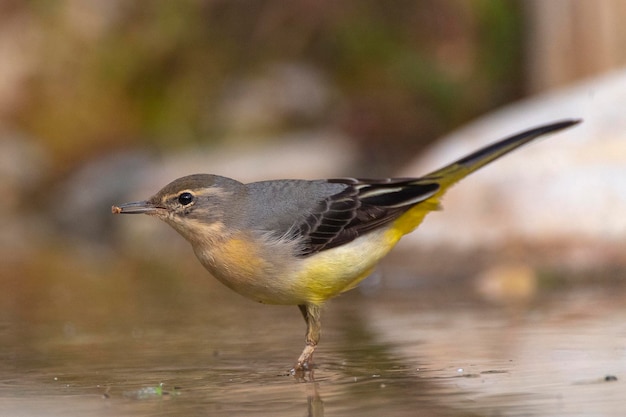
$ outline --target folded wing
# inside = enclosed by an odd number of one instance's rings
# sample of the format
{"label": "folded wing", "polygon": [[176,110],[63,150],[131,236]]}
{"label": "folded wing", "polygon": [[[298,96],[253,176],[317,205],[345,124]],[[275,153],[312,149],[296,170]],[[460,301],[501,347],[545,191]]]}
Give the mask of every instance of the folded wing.
{"label": "folded wing", "polygon": [[363,180],[347,178],[328,180],[332,183],[339,183],[347,185],[346,189],[321,201],[317,206],[302,223],[298,225],[296,233],[302,242],[300,255],[304,256],[347,243],[368,232],[387,224],[396,219],[416,204],[426,200],[435,194],[439,190],[439,186],[436,182],[417,179],[401,179]]}

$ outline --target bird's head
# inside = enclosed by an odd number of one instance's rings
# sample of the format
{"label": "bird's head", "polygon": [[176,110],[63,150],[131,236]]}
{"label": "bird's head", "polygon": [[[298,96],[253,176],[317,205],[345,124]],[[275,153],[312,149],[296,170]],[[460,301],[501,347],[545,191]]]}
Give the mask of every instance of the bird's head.
{"label": "bird's head", "polygon": [[238,211],[236,207],[241,196],[246,192],[243,184],[229,178],[206,174],[196,174],[177,179],[167,185],[147,200],[122,204],[111,208],[114,214],[145,214],[159,218],[167,223],[192,243],[199,240],[213,240],[219,234],[223,232],[225,223],[233,219]]}

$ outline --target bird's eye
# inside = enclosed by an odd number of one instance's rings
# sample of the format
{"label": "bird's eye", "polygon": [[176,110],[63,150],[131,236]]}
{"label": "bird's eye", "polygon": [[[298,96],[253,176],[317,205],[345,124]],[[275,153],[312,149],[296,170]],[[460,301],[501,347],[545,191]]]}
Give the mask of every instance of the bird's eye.
{"label": "bird's eye", "polygon": [[192,203],[194,199],[194,195],[188,192],[182,192],[178,197],[178,201],[181,205],[186,206]]}

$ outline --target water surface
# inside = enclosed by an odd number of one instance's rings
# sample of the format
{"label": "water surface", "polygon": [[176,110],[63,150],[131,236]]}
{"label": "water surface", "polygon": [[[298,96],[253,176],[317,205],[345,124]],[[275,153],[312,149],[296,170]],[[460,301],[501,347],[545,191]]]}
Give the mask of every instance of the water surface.
{"label": "water surface", "polygon": [[[419,287],[380,291],[367,296],[358,290],[333,300],[324,310],[322,342],[314,358],[318,368],[303,380],[292,377],[287,372],[302,348],[304,324],[296,308],[258,305],[203,280],[185,278],[159,284],[145,278],[145,272],[137,271],[138,277],[122,277],[112,282],[85,279],[80,285],[65,283],[18,292],[19,297],[39,301],[18,309],[5,295],[0,330],[1,355],[0,414],[16,416],[185,415],[336,416],[567,416],[571,415],[622,416],[626,401],[626,292],[620,287],[589,285],[553,290],[522,306],[495,306],[466,295],[466,289]],[[109,294],[107,287],[122,282],[132,283]]]}

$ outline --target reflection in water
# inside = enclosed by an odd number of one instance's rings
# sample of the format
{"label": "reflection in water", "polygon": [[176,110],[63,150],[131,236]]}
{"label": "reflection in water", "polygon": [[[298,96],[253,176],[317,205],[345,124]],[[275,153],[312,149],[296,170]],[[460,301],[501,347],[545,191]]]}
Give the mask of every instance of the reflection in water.
{"label": "reflection in water", "polygon": [[[534,306],[514,310],[487,306],[466,299],[463,295],[409,291],[366,297],[354,292],[331,303],[325,312],[325,333],[315,359],[318,367],[301,381],[288,375],[290,361],[301,346],[302,322],[292,308],[259,306],[221,290],[212,290],[204,281],[155,283],[126,277],[118,295],[82,300],[98,282],[72,282],[59,292],[62,302],[30,304],[25,310],[3,301],[0,328],[2,379],[0,383],[0,415],[157,415],[363,416],[572,415],[620,415],[625,404],[622,393],[626,370],[626,310],[623,291],[571,290],[548,296]],[[43,284],[37,290],[46,298]]]}
{"label": "reflection in water", "polygon": [[324,407],[323,402],[319,393],[319,384],[314,382],[309,384],[310,393],[307,398],[308,405],[307,416],[310,417],[324,417]]}

